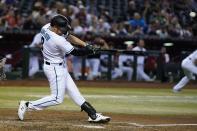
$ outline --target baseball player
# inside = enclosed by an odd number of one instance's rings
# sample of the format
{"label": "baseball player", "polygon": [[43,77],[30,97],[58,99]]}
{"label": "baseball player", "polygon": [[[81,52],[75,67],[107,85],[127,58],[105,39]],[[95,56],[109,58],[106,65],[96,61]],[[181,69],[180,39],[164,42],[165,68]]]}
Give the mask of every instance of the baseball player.
{"label": "baseball player", "polygon": [[[120,68],[117,67],[116,64],[115,56],[112,56],[111,61],[112,59],[112,69],[111,76],[112,80],[114,80],[122,76],[123,74],[123,73]],[[109,63],[108,58],[109,57],[108,54],[101,54],[100,58],[101,64],[100,68],[101,72],[103,72],[107,73],[108,71],[108,67],[109,69],[108,65],[108,61]]]}
{"label": "baseball player", "polygon": [[[35,73],[39,71],[39,57],[37,52],[34,52],[30,54],[29,63],[29,72],[28,74],[30,78],[34,76],[35,74]],[[28,46],[31,48],[40,48],[42,47],[41,42],[41,37],[42,37],[41,33],[37,33],[34,37],[32,43]]]}
{"label": "baseball player", "polygon": [[[132,80],[133,70],[132,66],[133,64],[133,56],[126,54],[123,54],[119,55],[119,68],[120,68],[122,72],[127,74],[127,80],[130,81]],[[133,46],[132,44],[127,44],[127,49],[125,50],[132,50]]]}
{"label": "baseball player", "polygon": [[[144,64],[145,56],[138,56],[137,59],[137,80],[142,80],[142,79],[146,81],[153,81],[144,71]],[[141,51],[146,52],[146,49],[144,48],[145,44],[143,39],[141,39],[138,41],[138,45],[132,49],[134,50],[132,51]]]}
{"label": "baseball player", "polygon": [[[99,69],[100,65],[100,54],[98,54],[89,56],[88,57],[87,61],[86,59],[87,63],[87,67],[88,65],[90,70],[87,78],[89,80],[92,80],[97,79],[100,75],[101,74]],[[103,48],[103,49],[107,47],[107,44],[105,40],[101,38],[96,38],[93,43],[94,48],[95,47],[98,47]]]}
{"label": "baseball player", "polygon": [[72,58],[73,66],[73,75],[75,80],[79,80],[82,75],[81,71],[82,65],[82,58],[77,56],[73,56]]}
{"label": "baseball player", "polygon": [[173,89],[173,90],[175,93],[181,91],[182,88],[191,80],[195,80],[195,78],[194,74],[197,75],[197,50],[195,50],[195,51],[183,60],[181,64],[183,70],[185,75],[179,82],[179,83],[174,86]]}
{"label": "baseball player", "polygon": [[87,64],[86,64],[89,68],[90,69],[89,72],[87,79],[89,80],[93,80],[97,78],[98,77],[100,73],[99,74],[100,61],[99,57],[100,59],[100,55],[98,54],[90,56],[89,56],[87,60],[86,61]]}
{"label": "baseball player", "polygon": [[[47,107],[53,106],[63,103],[65,91],[77,105],[81,107],[81,110],[86,112],[89,117],[88,121],[90,122],[101,123],[99,122],[105,123],[110,121],[110,117],[97,113],[93,106],[85,100],[85,99],[80,93],[78,89],[67,70],[66,66],[63,64],[64,60],[65,54],[70,54],[78,56],[86,55],[95,53],[95,49],[89,45],[79,39],[73,35],[69,35],[69,31],[71,28],[70,22],[68,18],[64,16],[58,14],[51,19],[51,22],[42,27],[41,32],[42,37],[43,45],[42,51],[44,59],[44,72],[48,80],[50,85],[51,95],[42,98],[34,101],[26,101],[22,100],[19,105],[18,112],[18,116],[20,120],[24,119],[25,112],[29,109],[34,110],[41,110]],[[80,50],[72,46],[69,42],[85,47],[84,50]]]}

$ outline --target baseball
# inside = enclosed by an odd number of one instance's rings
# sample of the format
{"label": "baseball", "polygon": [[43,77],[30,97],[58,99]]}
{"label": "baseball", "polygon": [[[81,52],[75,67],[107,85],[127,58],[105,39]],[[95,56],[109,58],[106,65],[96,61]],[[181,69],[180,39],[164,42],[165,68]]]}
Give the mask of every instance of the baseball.
{"label": "baseball", "polygon": [[190,12],[189,16],[190,14],[190,17],[194,17],[192,18],[196,17],[196,13],[194,12]]}

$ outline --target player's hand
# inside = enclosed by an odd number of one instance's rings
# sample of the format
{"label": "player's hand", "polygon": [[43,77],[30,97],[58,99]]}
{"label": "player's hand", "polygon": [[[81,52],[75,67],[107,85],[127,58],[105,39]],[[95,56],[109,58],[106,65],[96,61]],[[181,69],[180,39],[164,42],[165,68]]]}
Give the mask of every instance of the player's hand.
{"label": "player's hand", "polygon": [[93,54],[99,54],[99,50],[102,48],[94,48],[93,50]]}
{"label": "player's hand", "polygon": [[93,45],[86,43],[85,48],[89,50],[93,50],[94,46],[93,48]]}
{"label": "player's hand", "polygon": [[92,45],[88,44],[86,44],[85,48],[92,51],[92,54],[97,54],[100,48],[96,48]]}

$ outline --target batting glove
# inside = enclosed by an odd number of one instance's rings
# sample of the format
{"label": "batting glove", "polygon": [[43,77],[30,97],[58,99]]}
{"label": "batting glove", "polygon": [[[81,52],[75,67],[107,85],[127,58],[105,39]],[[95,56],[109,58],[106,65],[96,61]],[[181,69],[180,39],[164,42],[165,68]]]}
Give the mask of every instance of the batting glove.
{"label": "batting glove", "polygon": [[87,43],[85,47],[87,49],[92,51],[92,54],[97,54],[100,48],[96,48],[92,45]]}

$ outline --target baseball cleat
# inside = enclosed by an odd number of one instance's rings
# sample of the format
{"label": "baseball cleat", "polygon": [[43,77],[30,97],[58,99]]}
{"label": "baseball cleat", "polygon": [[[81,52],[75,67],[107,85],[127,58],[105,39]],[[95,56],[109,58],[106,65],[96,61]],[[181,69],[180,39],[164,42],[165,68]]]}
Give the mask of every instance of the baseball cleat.
{"label": "baseball cleat", "polygon": [[181,92],[181,89],[179,89],[173,88],[173,92],[176,93]]}
{"label": "baseball cleat", "polygon": [[100,113],[96,113],[96,117],[97,116],[95,120],[94,120],[89,117],[88,122],[93,123],[105,123],[109,122],[111,118],[107,116],[104,116]]}
{"label": "baseball cleat", "polygon": [[26,101],[22,101],[24,100],[20,101],[18,111],[18,116],[20,120],[23,120],[24,118],[25,113],[27,109]]}

